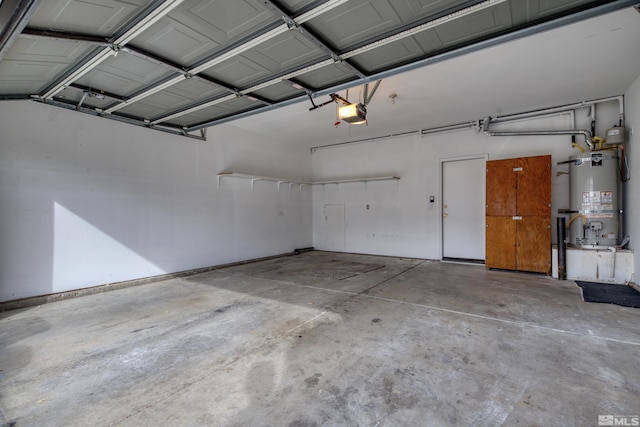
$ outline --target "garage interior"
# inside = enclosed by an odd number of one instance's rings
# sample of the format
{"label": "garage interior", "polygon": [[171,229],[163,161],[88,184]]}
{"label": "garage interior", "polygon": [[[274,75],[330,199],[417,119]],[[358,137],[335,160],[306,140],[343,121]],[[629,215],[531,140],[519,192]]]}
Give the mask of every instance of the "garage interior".
{"label": "garage interior", "polygon": [[[634,266],[640,264],[634,242],[640,231],[637,132],[640,116],[640,15],[635,1],[500,0],[431,2],[390,0],[215,1],[205,0],[2,0],[0,4],[0,374],[0,422],[4,425],[371,425],[597,425],[613,414],[632,422],[640,411],[639,319],[637,308],[585,302],[576,280],[637,289]],[[491,175],[497,165],[507,165],[518,184]],[[611,169],[610,182],[599,188],[595,174]],[[529,174],[534,158],[546,165],[541,175]],[[495,187],[516,188],[512,201]]]}

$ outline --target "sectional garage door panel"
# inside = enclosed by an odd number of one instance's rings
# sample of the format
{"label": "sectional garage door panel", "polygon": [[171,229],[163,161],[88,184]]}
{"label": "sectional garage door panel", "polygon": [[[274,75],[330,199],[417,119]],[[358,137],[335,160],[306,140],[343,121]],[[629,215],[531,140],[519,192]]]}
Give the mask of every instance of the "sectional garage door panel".
{"label": "sectional garage door panel", "polygon": [[[291,104],[293,100],[304,101],[386,78],[413,68],[423,66],[510,39],[586,19],[593,9],[594,16],[632,6],[629,0],[619,2],[594,0],[504,0],[497,1],[453,0],[121,0],[12,0],[0,2],[0,27],[11,28],[0,48],[0,100],[28,99],[104,118],[120,119],[124,115],[128,123],[182,135],[237,118]],[[219,86],[219,91],[209,96],[180,89],[189,78]],[[15,15],[9,10],[18,3],[30,9],[28,13]],[[73,86],[83,94],[65,90]],[[231,97],[244,98],[230,103]]]}

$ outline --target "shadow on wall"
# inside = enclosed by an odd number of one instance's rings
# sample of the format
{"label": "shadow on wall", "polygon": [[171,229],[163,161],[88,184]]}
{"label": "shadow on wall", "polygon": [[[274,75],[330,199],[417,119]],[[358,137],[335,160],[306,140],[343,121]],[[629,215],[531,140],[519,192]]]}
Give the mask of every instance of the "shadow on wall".
{"label": "shadow on wall", "polygon": [[225,182],[219,190],[214,183],[208,186],[132,181],[79,176],[62,178],[54,175],[40,179],[49,179],[57,188],[48,189],[25,187],[3,198],[2,210],[4,243],[1,247],[0,301],[7,301],[199,268],[290,252],[301,244],[300,230],[304,229],[304,199],[310,199],[307,191],[277,191],[277,186],[271,183],[253,192],[247,182]]}

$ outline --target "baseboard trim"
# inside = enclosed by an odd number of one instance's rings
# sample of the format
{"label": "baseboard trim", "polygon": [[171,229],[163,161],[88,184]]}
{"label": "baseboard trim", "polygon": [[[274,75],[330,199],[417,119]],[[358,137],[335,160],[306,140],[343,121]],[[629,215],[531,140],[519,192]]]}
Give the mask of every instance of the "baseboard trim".
{"label": "baseboard trim", "polygon": [[235,266],[295,255],[312,249],[306,248],[303,250],[297,250],[293,252],[229,263],[206,267],[193,269],[172,273],[105,284],[84,288],[56,293],[23,298],[4,302],[0,302],[0,312],[42,305],[48,303],[111,291],[154,283],[175,278],[179,278]]}

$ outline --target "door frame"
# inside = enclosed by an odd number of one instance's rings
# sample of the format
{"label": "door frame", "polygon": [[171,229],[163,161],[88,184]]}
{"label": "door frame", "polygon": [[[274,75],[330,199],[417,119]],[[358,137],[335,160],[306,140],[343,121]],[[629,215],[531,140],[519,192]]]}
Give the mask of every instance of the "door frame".
{"label": "door frame", "polygon": [[439,176],[438,174],[439,184],[438,188],[439,194],[439,208],[438,223],[440,239],[439,240],[439,259],[443,261],[444,239],[443,210],[444,184],[444,163],[458,161],[484,159],[482,160],[489,161],[489,153],[479,153],[460,156],[451,156],[439,158]]}

